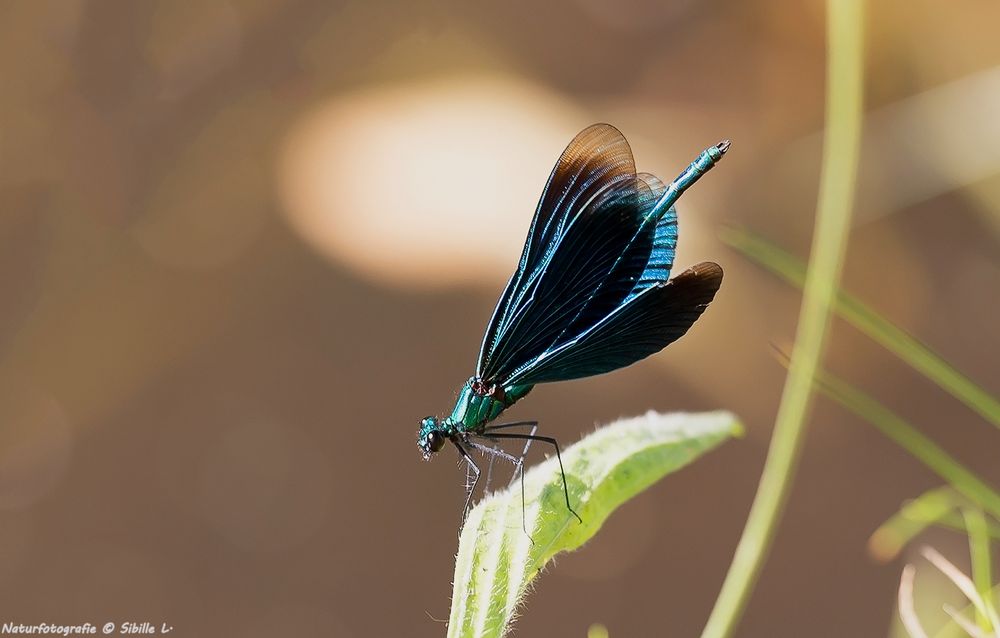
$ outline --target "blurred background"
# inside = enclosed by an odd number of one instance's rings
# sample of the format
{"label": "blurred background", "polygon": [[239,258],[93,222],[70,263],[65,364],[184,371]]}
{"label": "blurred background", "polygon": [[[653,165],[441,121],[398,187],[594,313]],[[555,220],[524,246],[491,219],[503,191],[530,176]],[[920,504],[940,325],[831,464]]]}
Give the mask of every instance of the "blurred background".
{"label": "blurred background", "polygon": [[[638,168],[671,179],[703,148],[728,136],[735,143],[725,162],[681,200],[678,268],[706,259],[722,263],[727,279],[715,303],[687,337],[656,357],[611,375],[539,388],[507,414],[539,421],[566,445],[599,423],[649,410],[731,409],[750,431],[625,505],[585,549],[563,557],[538,581],[516,630],[523,636],[583,636],[591,623],[604,623],[614,636],[697,635],[718,592],[755,490],[784,376],[769,344],[791,342],[800,294],[718,241],[724,225],[746,226],[805,258],[812,232],[824,113],[824,8],[816,1],[569,0],[526,2],[249,0],[215,3],[40,0],[0,4],[0,623],[167,622],[182,636],[439,636],[445,633],[465,474],[451,453],[424,464],[413,442],[419,417],[450,411],[457,389],[474,370],[481,334],[516,259],[539,194],[556,158],[578,129],[599,120],[615,124],[632,143]],[[996,395],[1000,270],[1000,4],[985,1],[885,0],[868,6],[865,130],[857,207],[843,284]],[[901,562],[879,564],[866,551],[867,536],[906,500],[941,481],[866,424],[819,398],[789,509],[738,635],[884,636],[891,632]],[[836,322],[827,365],[904,415],[993,484],[1000,480],[996,432],[980,418],[846,324]],[[941,531],[926,538],[959,565],[968,565],[966,538]]]}

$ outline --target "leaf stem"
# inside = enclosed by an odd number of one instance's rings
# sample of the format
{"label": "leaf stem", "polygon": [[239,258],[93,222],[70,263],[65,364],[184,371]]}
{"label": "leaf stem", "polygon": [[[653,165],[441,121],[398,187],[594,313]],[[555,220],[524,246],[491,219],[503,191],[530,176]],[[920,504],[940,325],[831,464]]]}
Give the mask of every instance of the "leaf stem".
{"label": "leaf stem", "polygon": [[827,28],[828,38],[826,127],[815,231],[795,344],[767,458],[748,519],[717,601],[703,633],[703,638],[723,638],[731,635],[741,616],[767,554],[792,481],[811,400],[813,378],[822,354],[848,236],[858,162],[861,131],[863,70],[862,66],[863,12],[861,0],[827,0]]}

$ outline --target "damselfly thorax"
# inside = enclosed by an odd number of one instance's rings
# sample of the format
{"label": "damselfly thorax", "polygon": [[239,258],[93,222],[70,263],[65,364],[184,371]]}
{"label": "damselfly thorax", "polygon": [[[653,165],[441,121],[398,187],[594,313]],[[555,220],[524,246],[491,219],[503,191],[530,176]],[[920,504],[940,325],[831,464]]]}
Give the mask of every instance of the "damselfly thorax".
{"label": "damselfly thorax", "polygon": [[453,410],[448,419],[459,432],[480,431],[485,424],[496,419],[502,412],[530,392],[532,385],[512,385],[504,387],[497,384],[487,384],[477,377],[472,377],[462,387]]}

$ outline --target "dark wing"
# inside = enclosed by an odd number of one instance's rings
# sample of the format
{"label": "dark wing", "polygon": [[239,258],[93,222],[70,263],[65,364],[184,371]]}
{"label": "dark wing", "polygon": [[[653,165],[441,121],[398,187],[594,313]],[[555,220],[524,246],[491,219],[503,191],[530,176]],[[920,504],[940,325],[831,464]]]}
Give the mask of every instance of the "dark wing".
{"label": "dark wing", "polygon": [[668,282],[660,282],[645,288],[595,325],[572,340],[538,357],[503,381],[510,385],[527,385],[593,376],[627,366],[659,351],[686,333],[712,300],[722,281],[723,272],[719,264],[703,262],[687,270]]}
{"label": "dark wing", "polygon": [[[550,176],[535,213],[518,267],[501,296],[484,336],[476,374],[487,380],[496,378],[520,364],[543,351],[537,344],[552,340],[565,326],[566,321],[580,310],[579,306],[610,272],[621,257],[621,249],[642,225],[641,212],[635,209],[641,194],[651,192],[636,179],[633,157],[627,142],[618,130],[606,123],[589,127],[576,136],[563,153]],[[553,313],[560,313],[562,325],[555,325]],[[578,303],[567,305],[568,297],[575,297]],[[549,331],[530,332],[542,328],[549,323]]]}

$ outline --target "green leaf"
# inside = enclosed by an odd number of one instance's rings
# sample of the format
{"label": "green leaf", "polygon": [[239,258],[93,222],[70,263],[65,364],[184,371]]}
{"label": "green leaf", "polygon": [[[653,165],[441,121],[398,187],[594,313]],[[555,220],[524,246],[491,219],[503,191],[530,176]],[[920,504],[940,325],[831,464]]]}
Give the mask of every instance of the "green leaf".
{"label": "green leaf", "polygon": [[949,486],[945,486],[932,489],[905,503],[901,509],[874,532],[868,542],[869,553],[881,562],[887,562],[896,558],[908,543],[927,528],[937,523],[968,501]]}
{"label": "green leaf", "polygon": [[[858,298],[841,290],[837,294],[835,312],[846,321],[891,352],[994,425],[1000,428],[1000,401],[984,390],[924,345],[877,313]],[[749,258],[797,287],[804,286],[806,269],[804,264],[789,253],[758,235],[742,229],[731,228],[723,232],[722,239]]]}
{"label": "green leaf", "polygon": [[485,638],[502,636],[510,624],[530,582],[556,553],[576,549],[595,535],[612,511],[659,479],[680,468],[727,439],[742,433],[741,424],[729,412],[659,414],[651,411],[644,416],[621,420],[601,428],[561,453],[571,504],[584,522],[580,523],[567,509],[557,459],[553,457],[524,473],[523,523],[531,537],[522,528],[522,493],[520,481],[507,489],[488,496],[471,511],[461,535],[455,571],[454,587],[448,637]]}

